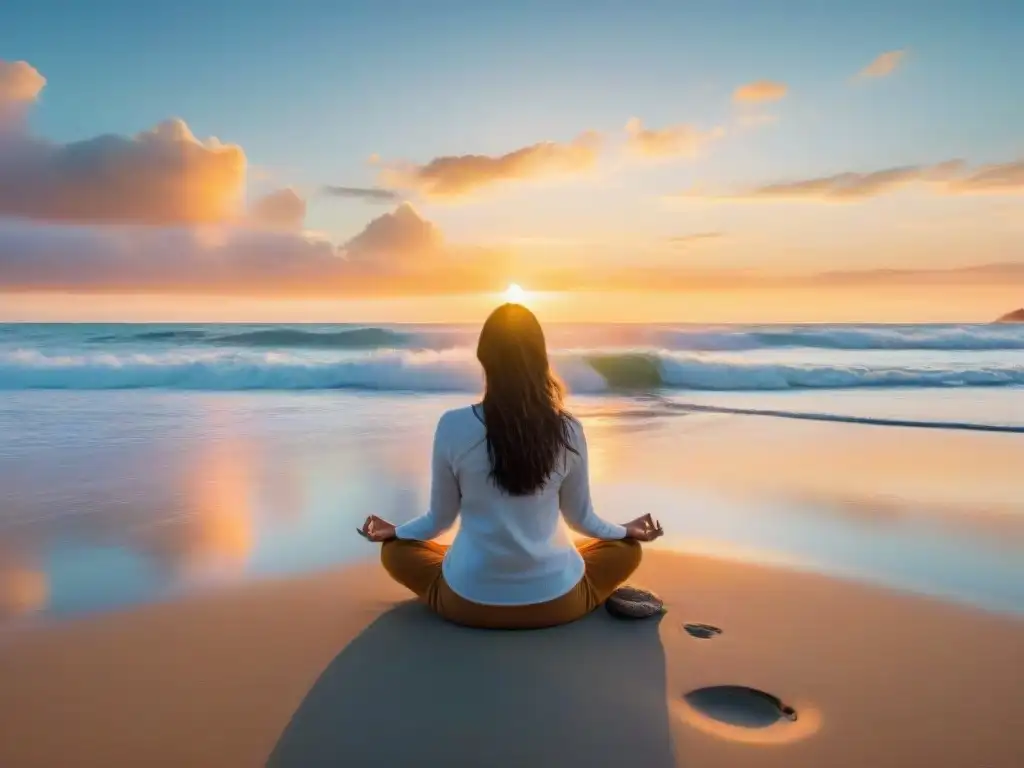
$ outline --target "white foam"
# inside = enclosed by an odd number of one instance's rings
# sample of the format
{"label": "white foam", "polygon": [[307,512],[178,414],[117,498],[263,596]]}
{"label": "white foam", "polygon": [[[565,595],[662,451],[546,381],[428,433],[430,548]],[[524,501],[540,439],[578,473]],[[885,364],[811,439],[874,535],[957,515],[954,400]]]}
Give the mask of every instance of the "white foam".
{"label": "white foam", "polygon": [[467,356],[436,352],[391,351],[333,360],[278,352],[187,352],[61,355],[44,354],[36,350],[20,350],[12,353],[0,353],[0,389],[82,389],[161,388],[199,390],[235,390],[268,389],[298,390],[344,388],[429,392],[478,390],[481,385],[479,365]]}
{"label": "white foam", "polygon": [[744,327],[701,330],[680,329],[664,332],[661,341],[665,347],[675,350],[739,351],[786,347],[852,350],[948,350],[955,351],[1024,349],[1024,326],[990,324],[985,325],[851,326],[810,326]]}
{"label": "white foam", "polygon": [[[55,354],[33,349],[0,352],[0,389],[87,389],[162,388],[200,390],[234,390],[271,389],[292,390],[350,388],[393,391],[480,391],[482,383],[479,366],[469,348],[440,351],[387,350],[341,356],[243,350],[174,350],[156,353],[99,352],[84,354]],[[1024,385],[1024,364],[971,364],[962,362],[925,366],[766,363],[664,351],[640,353],[650,358],[668,389],[736,391],[878,387],[959,387]],[[600,393],[609,389],[604,379],[586,361],[589,352],[557,353],[553,363],[573,392]]]}
{"label": "white foam", "polygon": [[838,389],[868,387],[935,387],[1004,386],[1024,384],[1024,365],[992,365],[949,364],[928,366],[888,366],[760,363],[729,359],[710,359],[665,352],[658,355],[663,381],[668,387],[697,390],[775,390],[798,389]]}

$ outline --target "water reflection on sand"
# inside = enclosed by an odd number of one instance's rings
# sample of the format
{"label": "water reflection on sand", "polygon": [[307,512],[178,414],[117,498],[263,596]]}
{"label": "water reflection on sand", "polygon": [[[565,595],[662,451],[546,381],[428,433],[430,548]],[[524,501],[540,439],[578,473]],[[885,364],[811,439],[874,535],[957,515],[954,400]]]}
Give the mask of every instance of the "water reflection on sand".
{"label": "water reflection on sand", "polygon": [[[361,395],[340,393],[295,394],[79,393],[36,392],[13,395],[24,400],[0,412],[0,432],[12,438],[0,456],[0,481],[5,497],[0,513],[0,621],[44,613],[66,615],[120,607],[261,576],[308,571],[375,554],[352,530],[370,512],[401,522],[425,509],[429,480],[429,447],[434,424],[442,409],[463,403],[465,398]],[[634,402],[583,401],[577,403],[588,429],[595,500],[604,515],[621,520],[652,510],[671,532],[660,546],[797,565],[1024,611],[1024,480],[1024,443],[1019,436],[905,430],[708,414],[664,417],[638,409]]]}
{"label": "water reflection on sand", "polygon": [[47,574],[37,563],[32,562],[25,553],[13,551],[0,551],[0,620],[34,613],[45,609],[48,602],[49,586]]}

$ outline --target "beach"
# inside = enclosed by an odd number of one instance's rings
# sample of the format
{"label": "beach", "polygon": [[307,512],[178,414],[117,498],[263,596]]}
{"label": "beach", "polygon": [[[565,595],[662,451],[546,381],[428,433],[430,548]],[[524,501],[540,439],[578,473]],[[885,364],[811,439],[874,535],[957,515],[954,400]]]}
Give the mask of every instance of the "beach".
{"label": "beach", "polygon": [[[224,327],[5,328],[0,358],[0,487],[0,764],[5,768],[72,766],[516,765],[895,766],[1014,768],[1022,764],[1024,609],[1024,391],[1014,384],[977,385],[978,378],[1019,376],[1020,330],[963,329],[681,330],[688,346],[752,347],[798,334],[800,344],[889,344],[897,349],[757,348],[726,352],[580,351],[601,335],[634,345],[659,329],[555,328],[555,361],[571,387],[570,406],[587,428],[595,509],[614,521],[651,511],[667,533],[648,548],[635,581],[663,596],[669,612],[659,620],[623,624],[600,611],[576,625],[534,633],[473,632],[437,622],[385,578],[371,546],[353,530],[369,512],[402,523],[426,508],[431,434],[440,414],[477,396],[462,328],[392,329],[417,349],[395,351],[396,338],[329,328],[252,338],[223,345]],[[740,376],[733,391],[697,387],[699,376]],[[748,698],[733,690],[692,693],[711,686],[748,686],[779,698]],[[850,378],[896,377],[904,386],[850,386]],[[614,386],[623,375],[649,381],[643,388]],[[666,384],[673,371],[691,376],[688,386]],[[796,720],[778,716],[778,706],[794,707]]]}
{"label": "beach", "polygon": [[[1024,0],[1016,3],[765,3],[132,3],[8,2],[0,16],[0,768],[604,768],[1024,768],[1024,100],[1012,98],[1024,71]],[[480,626],[544,626],[592,610],[569,624],[530,631],[467,629],[453,620],[481,608]]]}
{"label": "beach", "polygon": [[[635,580],[664,596],[669,613],[644,623],[615,620],[600,610],[577,624],[538,632],[486,632],[447,626],[413,603],[370,562],[310,576],[250,584],[246,587],[8,634],[0,647],[0,763],[6,767],[147,765],[152,766],[480,765],[811,766],[905,766],[1013,768],[1024,754],[1020,722],[1024,628],[1019,620],[806,573],[651,551]],[[796,710],[796,721],[742,724],[743,713],[710,716],[687,704],[684,693],[715,684],[752,686],[774,695]],[[686,622],[713,623],[723,633],[710,639],[696,639],[682,629]]]}

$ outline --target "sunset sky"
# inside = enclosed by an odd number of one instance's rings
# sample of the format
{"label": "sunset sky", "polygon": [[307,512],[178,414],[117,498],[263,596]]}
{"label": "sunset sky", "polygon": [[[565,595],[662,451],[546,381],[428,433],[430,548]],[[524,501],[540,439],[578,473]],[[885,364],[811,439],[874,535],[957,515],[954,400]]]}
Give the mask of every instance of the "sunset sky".
{"label": "sunset sky", "polygon": [[475,320],[514,281],[540,312],[552,319],[743,321],[984,321],[1024,303],[1024,4],[1014,0],[970,2],[550,2],[293,2],[70,3],[38,1],[6,5],[0,30],[0,320],[119,320],[416,321]]}

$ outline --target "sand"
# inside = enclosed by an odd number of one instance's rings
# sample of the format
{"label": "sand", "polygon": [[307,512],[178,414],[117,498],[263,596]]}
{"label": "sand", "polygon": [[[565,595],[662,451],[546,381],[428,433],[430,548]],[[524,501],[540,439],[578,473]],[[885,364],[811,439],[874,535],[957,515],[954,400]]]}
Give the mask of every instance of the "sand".
{"label": "sand", "polygon": [[[1024,624],[1018,619],[808,574],[651,550],[635,580],[665,597],[669,612],[659,620],[626,623],[600,611],[575,625],[537,632],[483,632],[448,626],[430,616],[369,563],[293,580],[259,583],[175,602],[8,632],[0,638],[0,767],[9,768],[160,766],[422,766],[806,766],[837,768],[1018,768],[1024,764]],[[685,693],[711,685],[754,685],[796,709],[797,720],[764,718],[764,712],[732,710],[709,717],[686,702]],[[706,623],[723,630],[702,640],[683,629],[686,623]]]}

